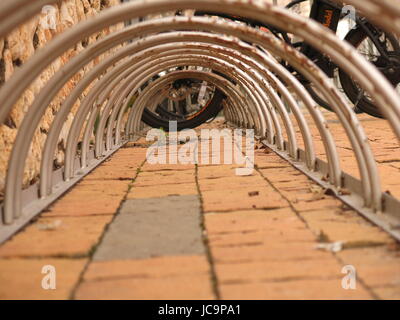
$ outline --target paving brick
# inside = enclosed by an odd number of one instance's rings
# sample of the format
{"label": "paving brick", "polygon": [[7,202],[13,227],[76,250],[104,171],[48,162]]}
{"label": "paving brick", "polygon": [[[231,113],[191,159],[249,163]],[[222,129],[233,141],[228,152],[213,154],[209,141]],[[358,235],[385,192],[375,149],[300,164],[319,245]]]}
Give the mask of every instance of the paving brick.
{"label": "paving brick", "polygon": [[[107,165],[96,170],[86,178],[87,181],[92,180],[102,180],[100,181],[109,180],[132,180],[136,177],[137,173],[138,167],[130,168],[122,168],[116,169],[114,166],[111,170]],[[117,165],[118,164],[113,164],[113,166]]]}
{"label": "paving brick", "polygon": [[174,196],[191,195],[197,195],[198,193],[197,185],[194,183],[187,183],[183,184],[173,184],[153,186],[144,186],[136,187],[132,188],[128,194],[127,199],[142,199],[153,198]]}
{"label": "paving brick", "polygon": [[[280,208],[288,206],[287,202],[274,190],[270,187],[264,186],[245,187],[238,189],[230,190],[232,189],[225,189],[221,185],[221,189],[217,190],[202,192],[204,212],[228,211],[252,209],[269,209]],[[257,194],[253,196],[254,192]]]}
{"label": "paving brick", "polygon": [[122,193],[126,192],[127,188],[130,184],[130,181],[120,181],[116,180],[102,181],[102,182],[84,179],[72,190],[80,193],[85,192],[98,193],[96,192],[104,193],[110,195],[119,195]]}
{"label": "paving brick", "polygon": [[148,142],[145,141],[145,139],[141,140],[127,144],[126,146],[117,151],[119,152],[114,155],[115,159],[117,157],[119,158],[125,156],[132,157],[130,156],[146,155],[148,148],[147,149]]}
{"label": "paving brick", "polygon": [[99,215],[111,215],[115,214],[128,190],[130,182],[128,181],[119,181],[109,180],[105,181],[83,180],[69,192],[44,212],[43,217],[65,217],[69,216],[73,217]]}
{"label": "paving brick", "polygon": [[307,211],[318,210],[334,208],[339,208],[342,204],[340,201],[334,198],[329,198],[327,199],[311,201],[301,201],[296,203],[292,203],[293,207],[298,211],[300,212]]}
{"label": "paving brick", "polygon": [[113,215],[117,211],[120,206],[123,199],[123,195],[117,196],[103,196],[99,195],[88,195],[90,196],[81,195],[77,197],[68,196],[64,198],[56,203],[51,207],[42,215],[45,217],[73,217],[86,216],[109,215]]}
{"label": "paving brick", "polygon": [[108,216],[82,217],[77,218],[73,217],[57,218],[41,218],[16,235],[10,240],[0,247],[0,257],[47,257],[51,256],[58,257],[67,257],[86,256],[99,241],[107,224],[111,222],[113,216]]}
{"label": "paving brick", "polygon": [[384,265],[381,264],[377,265],[354,265],[358,273],[359,277],[363,279],[364,283],[371,287],[375,290],[375,287],[390,286],[400,288],[400,263],[390,263],[392,264]]}
{"label": "paving brick", "polygon": [[366,290],[360,286],[355,290],[344,290],[341,286],[341,279],[335,279],[333,280],[302,280],[296,281],[274,282],[239,284],[221,285],[220,288],[222,299],[233,300],[239,299],[262,300],[345,300],[372,299],[371,295]]}
{"label": "paving brick", "polygon": [[280,189],[279,190],[280,192],[290,203],[295,204],[301,202],[306,202],[325,199],[327,199],[330,197],[324,195],[312,193],[307,190],[302,190],[298,189],[294,193],[293,190],[284,189],[286,190]]}
{"label": "paving brick", "polygon": [[141,169],[142,172],[147,172],[170,171],[174,172],[179,171],[183,171],[187,170],[190,171],[194,171],[195,169],[195,165],[193,164],[183,165],[185,164],[150,164],[147,161]]}
{"label": "paving brick", "polygon": [[395,262],[400,260],[400,251],[395,247],[393,250],[391,245],[386,246],[372,247],[356,248],[350,249],[338,252],[337,254],[345,263],[354,264],[363,264],[367,265],[384,264]]}
{"label": "paving brick", "polygon": [[259,176],[231,176],[233,177],[212,178],[200,180],[199,184],[201,192],[218,190],[222,188],[225,190],[245,188],[255,188],[259,187],[268,186],[265,180]]}
{"label": "paving brick", "polygon": [[[310,188],[313,184],[309,181],[307,181],[300,183],[301,182],[297,180],[299,179],[295,179],[291,181],[279,182],[273,182],[273,186],[278,189],[281,190],[299,191],[303,191],[311,189]],[[268,174],[266,177],[267,177],[268,180]]]}
{"label": "paving brick", "polygon": [[241,245],[245,245],[268,244],[273,238],[275,243],[286,243],[293,242],[297,243],[315,241],[315,236],[303,226],[293,226],[289,224],[282,223],[273,228],[273,226],[266,230],[258,231],[240,232],[223,234],[211,235],[208,238],[210,246],[217,247],[224,247]]}
{"label": "paving brick", "polygon": [[283,160],[275,159],[273,159],[264,153],[265,154],[257,154],[256,152],[255,157],[255,163],[257,164],[257,168],[261,170],[270,169],[275,168],[273,169],[280,168],[282,169],[287,168],[291,168],[290,164],[289,164]]}
{"label": "paving brick", "polygon": [[84,276],[84,281],[91,281],[118,278],[161,278],[187,276],[207,275],[210,271],[210,267],[207,259],[205,255],[195,256],[172,256],[156,257],[147,259],[131,260],[94,261],[89,266]]}
{"label": "paving brick", "polygon": [[195,178],[195,172],[193,171],[183,170],[185,171],[176,171],[178,172],[171,171],[167,171],[145,172],[141,173],[135,182],[133,187],[152,186],[164,185],[175,184],[180,184],[195,183],[196,179]]}
{"label": "paving brick", "polygon": [[[272,281],[287,281],[313,279],[340,279],[344,276],[341,272],[342,267],[333,256],[332,257],[320,260],[307,260],[294,264],[293,261],[266,261],[256,262],[215,264],[216,275],[219,284],[227,284],[250,283]],[[325,267],[321,268],[322,264]]]}
{"label": "paving brick", "polygon": [[351,246],[374,245],[389,243],[393,241],[389,235],[377,227],[370,224],[365,221],[357,222],[346,221],[342,222],[330,221],[325,221],[307,220],[308,225],[315,233],[319,233],[322,231],[328,238],[330,242],[342,241],[346,243],[348,247]]}
{"label": "paving brick", "polygon": [[271,169],[261,169],[259,170],[265,178],[269,181],[273,183],[283,182],[287,182],[292,183],[293,181],[302,182],[309,182],[309,181],[301,172],[296,170],[292,168],[287,168],[273,169],[269,168]]}
{"label": "paving brick", "polygon": [[342,261],[346,264],[352,265],[356,268],[357,274],[368,286],[372,287],[395,286],[400,287],[400,254],[396,251],[393,252],[388,250],[386,246],[380,247],[370,247],[355,249],[349,249],[338,253],[338,255]]}
{"label": "paving brick", "polygon": [[60,202],[64,199],[69,200],[79,200],[79,198],[87,198],[99,196],[103,197],[107,197],[111,196],[120,197],[124,195],[127,191],[132,181],[107,180],[107,181],[86,180],[84,179],[64,196],[57,201],[56,203]]}
{"label": "paving brick", "polygon": [[219,165],[217,166],[200,166],[198,170],[198,176],[199,180],[215,178],[230,177],[236,176],[235,172],[236,166],[230,165]]}
{"label": "paving brick", "polygon": [[212,289],[210,278],[208,275],[199,275],[195,277],[191,276],[185,276],[161,279],[134,279],[136,278],[105,280],[98,282],[94,281],[81,283],[76,295],[76,299],[83,300],[174,300],[210,300],[215,298]]}
{"label": "paving brick", "polygon": [[[86,259],[24,259],[0,259],[0,300],[53,300],[68,299],[72,291],[76,285],[83,270],[87,262]],[[46,274],[42,274],[42,268],[47,265],[56,267],[56,290],[44,290],[42,287],[42,281]]]}
{"label": "paving brick", "polygon": [[252,245],[243,245],[223,247],[211,247],[211,251],[213,259],[216,263],[229,263],[240,262],[263,261],[282,261],[286,260],[301,261],[313,259],[322,259],[331,257],[331,253],[318,250],[315,249],[315,242],[303,243],[276,243],[272,240],[266,244]]}
{"label": "paving brick", "polygon": [[352,210],[343,210],[340,208],[326,208],[326,209],[311,211],[304,211],[299,214],[305,221],[310,222],[315,222],[313,221],[322,222],[340,222],[361,223],[366,223],[365,219],[358,214]]}
{"label": "paving brick", "polygon": [[247,232],[261,230],[268,228],[271,222],[284,221],[287,219],[296,219],[295,215],[290,208],[283,208],[285,209],[267,210],[252,210],[238,211],[223,213],[209,213],[205,215],[205,225],[208,234],[214,234],[240,232]]}
{"label": "paving brick", "polygon": [[400,300],[400,287],[398,286],[394,287],[390,287],[374,288],[373,291],[380,299],[387,300]]}
{"label": "paving brick", "polygon": [[[146,159],[146,154],[141,152],[137,154],[124,154],[122,149],[122,153],[119,152],[115,154],[115,156],[110,159],[103,162],[102,167],[107,166],[113,166],[118,163],[119,164],[123,167],[131,167],[129,168],[137,167],[142,165]],[[116,168],[119,169],[119,167]]]}

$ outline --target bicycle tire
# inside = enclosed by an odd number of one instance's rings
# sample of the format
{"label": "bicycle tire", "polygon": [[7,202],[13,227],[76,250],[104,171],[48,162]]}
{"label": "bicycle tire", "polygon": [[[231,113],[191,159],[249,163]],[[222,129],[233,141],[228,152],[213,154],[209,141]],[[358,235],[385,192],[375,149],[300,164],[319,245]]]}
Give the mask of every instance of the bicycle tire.
{"label": "bicycle tire", "polygon": [[[364,96],[360,101],[358,101],[359,91],[358,87],[351,77],[343,70],[339,68],[339,76],[342,87],[345,93],[348,97],[354,104],[358,102],[357,107],[364,112],[374,117],[380,118],[384,118],[378,107],[370,100]],[[352,44],[356,49],[368,36],[362,28],[357,28],[352,30],[346,35],[345,40]],[[390,39],[390,35],[388,35],[391,42],[396,52],[398,52],[400,57],[400,46],[396,39],[392,35],[392,39]]]}
{"label": "bicycle tire", "polygon": [[320,96],[314,89],[311,84],[308,84],[304,86],[311,96],[316,103],[320,106],[329,111],[333,112],[333,109],[331,108],[329,103],[327,102],[322,98]]}
{"label": "bicycle tire", "polygon": [[[177,127],[178,131],[186,129],[192,129],[197,127],[204,123],[210,119],[214,118],[223,110],[222,102],[226,99],[226,95],[217,88],[212,98],[206,107],[197,115],[190,119],[186,120],[177,120]],[[143,113],[142,121],[148,125],[154,128],[161,128],[168,132],[169,130],[169,125],[170,121],[161,118],[157,116],[146,108]]]}

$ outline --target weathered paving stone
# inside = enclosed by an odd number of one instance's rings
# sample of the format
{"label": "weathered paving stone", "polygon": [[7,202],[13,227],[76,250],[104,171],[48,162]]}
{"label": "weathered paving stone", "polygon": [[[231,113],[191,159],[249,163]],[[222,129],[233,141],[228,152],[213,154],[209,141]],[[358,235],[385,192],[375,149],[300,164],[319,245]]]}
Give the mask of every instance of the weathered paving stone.
{"label": "weathered paving stone", "polygon": [[67,257],[74,258],[89,255],[93,247],[97,245],[106,227],[112,220],[113,215],[100,215],[98,216],[64,217],[60,218],[41,218],[16,235],[10,240],[0,247],[0,258],[40,257]]}
{"label": "weathered paving stone", "polygon": [[[305,279],[315,280],[342,279],[343,275],[341,272],[342,266],[336,262],[334,257],[325,259],[317,260],[305,260],[300,263],[293,264],[293,261],[265,261],[238,263],[226,264],[223,263],[214,265],[219,282],[223,285],[225,284],[244,283],[254,283],[276,281],[284,281],[307,280]],[[322,264],[324,267],[320,268]]]}
{"label": "weathered paving stone", "polygon": [[212,286],[209,263],[205,255],[183,255],[179,256],[166,256],[147,259],[92,262],[85,274],[82,282],[78,288],[75,297],[77,299],[148,299],[152,300],[157,299],[215,299]]}
{"label": "weathered paving stone", "polygon": [[193,195],[187,196],[175,196],[160,198],[129,200],[124,203],[119,214],[109,229],[102,243],[95,254],[94,260],[99,261],[130,259],[142,259],[159,256],[176,255],[189,255],[204,254],[205,251],[202,239],[200,213],[200,202],[198,197]]}
{"label": "weathered paving stone", "polygon": [[184,276],[189,276],[208,275],[210,271],[210,267],[206,255],[183,255],[181,256],[166,256],[147,259],[129,260],[97,261],[90,264],[83,277],[84,281],[99,281],[107,279],[140,278],[177,278]]}
{"label": "weathered paving stone", "polygon": [[306,280],[275,282],[243,283],[237,284],[221,285],[220,288],[222,299],[232,299],[271,300],[337,300],[335,299],[344,300],[372,299],[372,296],[363,287],[358,286],[356,290],[343,290],[338,279],[326,280],[312,280],[308,279]]}
{"label": "weathered paving stone", "polygon": [[[73,289],[79,280],[80,275],[87,263],[87,259],[0,259],[0,300],[19,299],[25,299],[34,300],[38,299],[53,300],[68,299]],[[57,277],[56,286],[56,290],[44,290],[42,287],[42,282],[44,275],[42,272],[43,267],[49,265],[55,268]]]}
{"label": "weathered paving stone", "polygon": [[215,298],[211,289],[208,275],[198,275],[194,276],[182,276],[178,278],[167,278],[161,279],[157,278],[153,279],[137,278],[103,280],[100,282],[84,282],[81,286],[76,295],[76,299],[81,300],[146,300],[210,300]]}
{"label": "weathered paving stone", "polygon": [[159,197],[175,196],[192,195],[198,195],[197,185],[194,183],[187,183],[185,184],[163,185],[145,186],[138,188],[134,188],[127,194],[127,199],[139,199]]}

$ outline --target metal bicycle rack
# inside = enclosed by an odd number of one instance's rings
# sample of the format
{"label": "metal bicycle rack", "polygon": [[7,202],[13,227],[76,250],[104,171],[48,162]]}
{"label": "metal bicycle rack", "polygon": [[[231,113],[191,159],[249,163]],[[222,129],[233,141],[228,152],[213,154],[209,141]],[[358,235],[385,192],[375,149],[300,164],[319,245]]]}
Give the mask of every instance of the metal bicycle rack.
{"label": "metal bicycle rack", "polygon": [[[215,18],[174,16],[140,22],[110,34],[87,47],[54,74],[37,95],[26,113],[18,131],[8,163],[4,202],[1,207],[0,242],[4,241],[60,196],[94,168],[142,131],[144,127],[141,118],[144,109],[163,86],[177,79],[188,77],[204,80],[216,86],[229,97],[225,107],[225,117],[234,126],[253,129],[265,144],[317,182],[333,191],[339,198],[400,240],[400,202],[382,191],[377,165],[362,126],[348,102],[322,71],[308,58],[270,34],[242,25]],[[108,9],[61,34],[36,53],[0,87],[0,124],[4,122],[14,106],[30,85],[54,60],[83,39],[109,26],[151,14],[184,9],[206,10],[258,20],[299,36],[327,55],[339,66],[345,69],[376,102],[396,136],[400,139],[400,98],[389,82],[353,48],[320,24],[263,1],[247,0],[136,0]],[[33,137],[48,106],[68,81],[90,62],[114,48],[119,48],[85,74],[63,102],[52,123],[42,153],[39,182],[27,189],[22,188],[25,165]],[[352,146],[361,179],[354,178],[343,171],[332,134],[322,112],[299,81],[277,61],[276,57],[286,60],[316,86],[333,108]],[[62,0],[3,0],[0,5],[0,38],[4,38],[13,30],[40,12],[42,6],[58,4]],[[345,0],[382,28],[400,36],[400,6],[389,0]],[[53,159],[62,128],[75,103],[88,90],[80,104],[68,134],[64,165],[60,170],[53,171]],[[210,68],[228,76],[234,83],[214,73],[196,70],[182,70],[169,73],[141,91],[140,88],[154,76],[166,70],[182,66]],[[327,162],[316,157],[312,134],[304,112],[309,114],[322,139]],[[100,119],[95,136],[94,150],[90,149],[90,138],[94,131],[96,119]],[[300,149],[295,127],[299,128],[304,150]],[[134,95],[138,95],[133,107],[129,109],[129,103]],[[351,195],[341,195],[343,188],[351,190]],[[287,106],[296,122],[289,116]]]}

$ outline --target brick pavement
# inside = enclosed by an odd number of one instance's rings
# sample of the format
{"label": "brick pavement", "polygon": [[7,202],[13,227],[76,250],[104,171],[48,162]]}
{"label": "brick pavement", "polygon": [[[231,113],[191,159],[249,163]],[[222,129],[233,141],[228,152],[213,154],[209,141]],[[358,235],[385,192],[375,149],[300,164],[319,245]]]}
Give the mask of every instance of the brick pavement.
{"label": "brick pavement", "polygon": [[[145,161],[146,143],[139,141],[120,150],[108,161],[95,170],[21,232],[0,247],[0,299],[266,299],[400,299],[400,251],[398,245],[386,234],[343,205],[339,200],[324,194],[323,190],[279,157],[265,149],[256,150],[256,169],[251,176],[236,176],[235,165],[151,165]],[[57,289],[48,291],[41,288],[43,265],[53,265],[57,271]],[[343,276],[342,267],[352,264],[357,270],[357,290],[344,290],[341,285]],[[344,249],[336,253],[316,249],[317,244],[344,241]],[[378,142],[372,146],[377,149],[379,159],[385,159],[385,148]],[[396,168],[396,162],[381,161],[385,168]]]}

